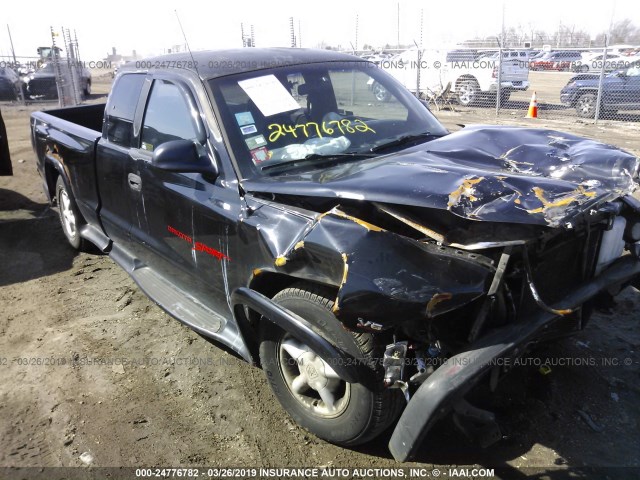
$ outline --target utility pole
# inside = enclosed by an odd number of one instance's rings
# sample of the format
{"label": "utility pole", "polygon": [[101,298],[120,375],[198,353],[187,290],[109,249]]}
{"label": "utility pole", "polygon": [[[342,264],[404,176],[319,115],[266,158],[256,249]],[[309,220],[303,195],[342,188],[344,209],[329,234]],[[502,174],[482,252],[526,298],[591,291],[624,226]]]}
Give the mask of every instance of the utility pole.
{"label": "utility pole", "polygon": [[7,24],[8,35],[9,37],[11,49],[14,65],[17,64],[16,59],[13,42],[12,43],[12,38],[9,25]]}
{"label": "utility pole", "polygon": [[420,11],[420,41],[419,45],[421,50],[423,47],[423,34],[424,24],[423,17],[424,11],[422,8]]}
{"label": "utility pole", "polygon": [[[14,47],[10,30],[9,24],[7,24],[8,35],[9,37],[14,67],[17,67],[17,62]],[[22,104],[25,104],[24,92],[23,91],[22,86],[20,86],[18,94],[20,100]]]}
{"label": "utility pole", "polygon": [[244,25],[245,24],[241,23],[241,28],[242,46],[245,47],[255,47],[254,25],[250,25],[250,33],[245,33],[244,30]]}
{"label": "utility pole", "polygon": [[502,42],[502,46],[504,47],[508,46],[506,45],[505,20],[505,10],[506,6],[504,2],[503,1],[502,10],[502,24],[501,28]]}
{"label": "utility pole", "polygon": [[400,46],[400,3],[398,0],[397,5],[397,47],[399,50]]}
{"label": "utility pole", "polygon": [[290,27],[291,47],[291,48],[295,48],[296,46],[296,40],[294,26],[294,22],[293,17],[290,17],[289,19]]}
{"label": "utility pole", "polygon": [[355,46],[354,50],[358,51],[358,30],[359,18],[357,13],[356,15],[355,36]]}

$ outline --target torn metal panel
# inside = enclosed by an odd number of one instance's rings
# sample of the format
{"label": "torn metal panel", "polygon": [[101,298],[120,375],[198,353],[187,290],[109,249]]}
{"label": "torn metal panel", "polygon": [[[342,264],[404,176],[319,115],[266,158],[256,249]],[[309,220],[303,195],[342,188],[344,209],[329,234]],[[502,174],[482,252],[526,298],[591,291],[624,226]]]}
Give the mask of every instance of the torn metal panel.
{"label": "torn metal panel", "polygon": [[265,176],[244,182],[243,186],[247,191],[329,198],[359,198],[384,204],[447,210],[461,217],[473,220],[527,224],[557,227],[573,216],[593,206],[636,190],[639,163],[636,157],[615,147],[572,135],[546,130],[499,126],[478,126],[467,128],[430,142],[389,155],[317,170],[292,172],[285,176]]}
{"label": "torn metal panel", "polygon": [[467,254],[442,246],[427,244],[400,236],[364,221],[346,214],[338,209],[334,209],[321,216],[294,247],[275,259],[275,266],[283,272],[296,276],[304,271],[319,271],[339,289],[333,312],[347,325],[353,327],[366,322],[379,323],[386,328],[407,320],[434,316],[460,307],[483,295],[492,270],[491,266],[482,264]]}

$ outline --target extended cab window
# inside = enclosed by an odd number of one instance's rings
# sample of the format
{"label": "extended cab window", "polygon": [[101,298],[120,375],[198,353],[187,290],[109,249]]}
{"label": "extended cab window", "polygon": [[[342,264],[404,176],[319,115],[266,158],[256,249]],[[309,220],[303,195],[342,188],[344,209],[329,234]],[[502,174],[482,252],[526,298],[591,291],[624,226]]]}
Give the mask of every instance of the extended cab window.
{"label": "extended cab window", "polygon": [[197,135],[189,105],[178,86],[168,81],[162,80],[155,80],[149,98],[143,122],[141,148],[151,152],[165,142],[182,139],[196,139]]}
{"label": "extended cab window", "polygon": [[133,123],[136,105],[138,101],[142,87],[145,78],[145,74],[125,74],[119,78],[113,89],[110,99],[108,107],[106,127],[106,136],[109,141],[124,147],[132,147],[131,143],[133,134]]}

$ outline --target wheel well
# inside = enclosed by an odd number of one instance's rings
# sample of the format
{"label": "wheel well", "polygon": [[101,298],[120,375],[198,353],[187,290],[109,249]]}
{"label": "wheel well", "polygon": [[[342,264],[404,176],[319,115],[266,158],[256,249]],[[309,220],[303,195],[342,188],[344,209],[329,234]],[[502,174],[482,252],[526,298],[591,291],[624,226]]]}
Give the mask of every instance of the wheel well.
{"label": "wheel well", "polygon": [[458,87],[462,82],[472,80],[470,81],[474,81],[476,84],[478,83],[476,78],[474,76],[470,75],[461,75],[455,82],[455,87],[458,88]]}
{"label": "wheel well", "polygon": [[281,291],[289,287],[295,283],[304,282],[316,284],[323,287],[327,287],[335,289],[335,293],[337,296],[337,289],[335,286],[302,278],[293,277],[285,274],[273,272],[262,272],[254,277],[248,287],[254,290],[269,298],[271,298]]}
{"label": "wheel well", "polygon": [[597,99],[597,90],[591,89],[582,89],[578,91],[573,100],[572,106],[574,107],[576,106],[578,101],[583,95],[588,94],[595,94]]}
{"label": "wheel well", "polygon": [[[311,280],[294,277],[284,274],[273,272],[262,272],[251,281],[249,287],[267,297],[271,298],[281,291],[297,283],[303,282],[315,284],[322,287],[332,289],[334,294],[337,295],[338,289],[334,286]],[[260,320],[261,316],[257,313],[253,311],[249,311],[249,316],[248,320],[256,333]]]}
{"label": "wheel well", "polygon": [[57,169],[49,162],[45,162],[45,177],[50,199],[51,199],[51,204],[55,204],[57,202],[55,189],[58,177],[60,175]]}

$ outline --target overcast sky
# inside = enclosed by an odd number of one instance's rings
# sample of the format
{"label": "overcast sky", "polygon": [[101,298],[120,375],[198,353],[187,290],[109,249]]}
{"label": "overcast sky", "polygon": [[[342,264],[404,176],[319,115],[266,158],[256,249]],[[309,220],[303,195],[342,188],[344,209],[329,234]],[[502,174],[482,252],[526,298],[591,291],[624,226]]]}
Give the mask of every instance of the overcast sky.
{"label": "overcast sky", "polygon": [[406,44],[420,41],[420,9],[424,10],[423,46],[442,46],[478,36],[496,35],[500,32],[504,2],[506,27],[512,26],[555,31],[560,23],[594,34],[607,30],[611,21],[628,18],[640,27],[640,3],[636,0],[605,0],[598,2],[583,0],[539,0],[532,2],[493,0],[464,0],[431,2],[414,0],[387,1],[369,0],[330,0],[278,2],[274,1],[240,0],[223,4],[212,0],[206,3],[191,0],[142,2],[115,0],[104,2],[74,2],[66,0],[32,0],[25,2],[3,0],[0,39],[0,55],[9,55],[10,47],[5,23],[10,27],[16,54],[24,56],[36,55],[36,47],[50,44],[49,26],[59,31],[62,25],[76,31],[83,60],[100,60],[116,46],[118,53],[129,54],[134,48],[141,56],[162,53],[174,45],[184,43],[175,17],[174,8],[178,11],[192,50],[241,47],[240,23],[254,26],[257,46],[290,46],[289,17],[294,17],[296,33],[300,24],[303,47],[314,47],[321,43],[348,48],[356,42],[356,14],[359,20],[358,47],[366,43],[380,46],[397,43],[397,9],[400,4],[400,42]]}

